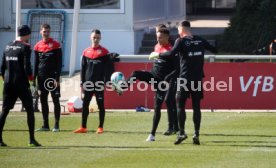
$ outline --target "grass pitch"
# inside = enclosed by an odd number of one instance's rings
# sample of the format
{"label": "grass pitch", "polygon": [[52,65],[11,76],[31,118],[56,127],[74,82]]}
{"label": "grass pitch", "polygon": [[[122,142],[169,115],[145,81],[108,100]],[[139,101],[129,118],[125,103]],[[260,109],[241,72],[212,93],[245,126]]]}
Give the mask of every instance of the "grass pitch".
{"label": "grass pitch", "polygon": [[[71,132],[80,126],[81,114],[75,114],[61,117],[61,127],[62,131],[58,133],[48,132],[36,132],[36,138],[44,147],[32,148],[27,147],[28,140],[28,136],[26,120],[26,113],[14,112],[9,114],[3,133],[4,140],[10,147],[0,147],[0,168],[14,168],[18,167],[27,168],[36,168],[40,167],[51,168],[57,167],[58,168],[85,168],[89,167],[100,168],[116,168],[129,167],[146,168],[150,167],[157,168],[168,168],[166,167],[181,168],[185,167],[194,168],[238,168],[242,167],[259,168],[264,168],[275,167],[276,163],[276,113],[202,113],[201,146],[196,146],[192,144],[193,125],[192,120],[192,113],[187,113],[187,124],[186,129],[189,137],[183,144],[175,146],[173,143],[177,135],[169,136],[165,136],[161,133],[166,130],[167,124],[167,114],[163,113],[157,132],[155,142],[146,142],[152,123],[152,113],[118,112],[110,112],[106,113],[105,130],[104,134],[100,135],[95,134],[98,122],[98,114],[94,113],[90,114],[88,122],[89,133],[85,134],[75,134]],[[42,125],[42,117],[41,113],[36,113],[36,128]],[[50,115],[51,126],[53,126],[53,114]]]}

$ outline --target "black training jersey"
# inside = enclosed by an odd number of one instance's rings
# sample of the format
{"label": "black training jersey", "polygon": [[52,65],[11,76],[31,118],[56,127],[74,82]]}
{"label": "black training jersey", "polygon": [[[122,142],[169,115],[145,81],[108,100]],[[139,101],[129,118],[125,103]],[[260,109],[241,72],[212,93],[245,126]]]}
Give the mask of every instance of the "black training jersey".
{"label": "black training jersey", "polygon": [[1,66],[1,74],[4,79],[4,82],[10,84],[14,84],[19,86],[29,86],[29,84],[28,77],[32,77],[32,72],[30,60],[31,54],[31,48],[29,44],[22,41],[14,41],[10,43],[6,46],[6,47],[3,54]]}
{"label": "black training jersey", "polygon": [[[175,64],[176,61],[177,63],[177,57],[173,56],[169,56],[171,57],[163,57],[154,59],[153,67],[152,68],[151,72],[155,78],[157,78],[161,80],[164,80],[167,75],[176,69]],[[157,44],[154,49],[154,52],[161,53],[168,51],[170,51],[172,48],[173,47],[169,44],[165,45],[161,45]]]}
{"label": "black training jersey", "polygon": [[35,54],[35,60],[34,77],[39,76],[46,77],[50,77],[55,78],[58,82],[60,77],[62,66],[62,52],[60,44],[56,41],[51,38],[50,38],[46,41],[41,40],[37,43],[34,48]]}
{"label": "black training jersey", "polygon": [[109,55],[108,56],[109,51],[105,48],[99,45],[100,46],[94,47],[90,47],[84,50],[82,58],[81,73],[81,82],[82,84],[87,81],[95,82],[98,81],[105,81],[109,80],[107,76],[109,69],[112,69],[111,65],[112,66]]}
{"label": "black training jersey", "polygon": [[188,80],[201,80],[204,76],[203,65],[204,67],[204,50],[206,49],[210,51],[215,53],[217,52],[216,48],[212,46],[204,39],[198,36],[187,37],[187,36],[182,38],[178,38],[175,42],[174,46],[171,51],[165,53],[161,53],[159,57],[167,57],[171,55],[179,54],[180,58],[180,78],[184,78]]}

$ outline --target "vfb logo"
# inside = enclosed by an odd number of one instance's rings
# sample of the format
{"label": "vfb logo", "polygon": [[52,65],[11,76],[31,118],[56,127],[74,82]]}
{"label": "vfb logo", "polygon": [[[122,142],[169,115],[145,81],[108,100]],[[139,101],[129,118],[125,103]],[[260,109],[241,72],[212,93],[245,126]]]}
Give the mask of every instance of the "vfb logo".
{"label": "vfb logo", "polygon": [[261,85],[262,83],[261,90],[263,92],[271,92],[274,88],[274,77],[270,76],[258,76],[255,78],[254,76],[250,76],[249,80],[245,83],[244,77],[242,76],[241,75],[240,80],[241,88],[242,92],[247,92],[247,91],[251,85],[254,85],[253,96],[254,97],[258,96],[257,95],[258,89],[260,84]]}

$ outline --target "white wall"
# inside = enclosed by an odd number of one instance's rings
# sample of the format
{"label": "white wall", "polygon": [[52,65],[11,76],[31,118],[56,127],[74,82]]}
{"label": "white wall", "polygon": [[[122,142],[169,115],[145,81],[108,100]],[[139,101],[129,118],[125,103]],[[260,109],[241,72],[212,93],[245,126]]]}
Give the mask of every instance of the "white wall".
{"label": "white wall", "polygon": [[185,16],[186,7],[185,6],[185,0],[173,0],[169,1],[167,8],[168,6],[168,18],[172,18],[177,17]]}
{"label": "white wall", "polygon": [[13,32],[0,32],[0,57],[2,57],[2,52],[3,54],[4,49],[7,44],[15,39],[15,33]]}
{"label": "white wall", "polygon": [[[128,0],[125,0],[125,13],[111,14],[88,14],[86,13],[80,14],[79,23],[78,44],[77,49],[77,53],[76,57],[77,57],[76,67],[78,71],[80,68],[80,57],[84,49],[90,46],[91,44],[90,38],[91,30],[96,28],[101,30],[102,34],[102,38],[101,45],[107,48],[111,52],[116,52],[120,54],[134,54],[135,47],[134,46],[134,39],[133,24],[132,17],[133,19],[132,5],[132,1]],[[67,14],[66,19],[66,36],[67,34],[66,41],[66,46],[64,50],[64,57],[69,58],[64,61],[64,69],[62,70],[69,71],[69,62],[71,41],[72,19],[73,14]]]}
{"label": "white wall", "polygon": [[166,14],[164,11],[166,10],[165,1],[168,1],[166,0],[133,0],[134,2],[134,21],[137,22],[143,22],[151,20],[165,19],[166,18]]}
{"label": "white wall", "polygon": [[[121,54],[134,54],[135,50],[134,44],[133,19],[133,9],[132,0],[125,0],[125,9],[124,13],[102,14],[104,13],[80,13],[79,17],[79,26],[77,54],[77,60],[76,65],[77,69],[81,69],[80,68],[79,58],[83,50],[91,45],[90,38],[90,34],[92,29],[99,28],[102,32],[102,45],[107,48],[111,52],[117,52]],[[15,14],[13,8],[14,5],[11,0],[0,0],[0,28],[3,21],[5,26],[6,25],[12,28],[9,33],[0,31],[0,37],[4,37],[5,41],[1,40],[0,45],[0,51],[2,54],[3,49],[7,42],[12,40],[15,38],[13,37],[15,30]],[[65,19],[66,19],[65,32],[65,46],[63,49],[64,60],[64,64],[63,71],[69,71],[69,63],[71,44],[71,38],[73,18],[73,13],[67,13]],[[23,12],[21,16],[21,24],[27,24],[27,13]]]}
{"label": "white wall", "polygon": [[143,38],[144,33],[152,30],[156,30],[154,28],[157,24],[162,23],[166,24],[168,21],[172,21],[174,19],[182,20],[186,18],[186,0],[133,0],[133,26],[135,33],[135,53],[138,53],[139,49],[141,46],[141,42]]}
{"label": "white wall", "polygon": [[183,18],[183,20],[186,16],[186,8],[185,3],[186,5],[186,0],[137,0],[133,0],[134,2],[134,10],[133,8],[134,14],[134,25],[135,29],[142,29],[147,27],[148,26],[154,25],[158,23],[164,23],[174,18]]}
{"label": "white wall", "polygon": [[15,23],[15,17],[13,18],[11,14],[12,7],[11,5],[11,1],[9,0],[0,0],[0,26],[1,28],[6,27],[12,27],[12,23],[16,24]]}
{"label": "white wall", "polygon": [[15,35],[14,30],[12,23],[14,20],[13,18],[12,20],[11,9],[11,1],[9,0],[0,0],[0,58],[2,58],[2,54],[4,50],[4,49],[8,42],[12,41],[15,39]]}
{"label": "white wall", "polygon": [[[114,52],[125,55],[126,54],[134,54],[134,33],[131,31],[117,31],[117,32],[106,30],[102,30],[102,36],[101,45],[109,50],[109,52]],[[88,48],[91,44],[90,37],[91,31],[81,31],[83,32],[79,32],[78,41],[77,57],[76,68],[80,70],[80,60],[84,49]],[[67,59],[66,66],[65,68],[67,69],[69,65],[69,59]],[[65,51],[70,54],[70,49],[69,51]]]}
{"label": "white wall", "polygon": [[13,24],[15,25],[15,19],[12,18],[11,11],[11,1],[9,0],[0,0],[0,58],[2,58],[2,54],[6,45],[10,42],[14,40],[15,38],[15,36]]}
{"label": "white wall", "polygon": [[[90,33],[92,29],[97,28],[101,30],[103,38],[101,44],[112,52],[117,52],[121,54],[136,54],[141,44],[143,33],[141,30],[149,25],[151,20],[165,21],[173,17],[183,16],[185,13],[185,8],[183,4],[186,0],[125,0],[124,13],[102,14],[104,13],[81,13],[79,20],[79,30],[77,58],[82,54],[82,50],[90,45]],[[0,38],[7,40],[5,41],[1,40],[0,45],[0,52],[1,54],[6,43],[6,41],[10,41],[14,39],[13,35],[15,30],[15,13],[14,13],[12,0],[0,0],[0,26],[10,26],[12,30],[6,31],[0,31]],[[73,14],[68,12],[66,15],[66,28],[65,47],[63,48],[64,58],[64,71],[69,71],[69,64],[71,41],[72,22]],[[22,16],[21,24],[27,24],[27,13],[22,13],[21,18]],[[140,24],[142,25],[141,29],[137,31],[136,26]],[[77,60],[76,65],[79,70],[79,63]]]}

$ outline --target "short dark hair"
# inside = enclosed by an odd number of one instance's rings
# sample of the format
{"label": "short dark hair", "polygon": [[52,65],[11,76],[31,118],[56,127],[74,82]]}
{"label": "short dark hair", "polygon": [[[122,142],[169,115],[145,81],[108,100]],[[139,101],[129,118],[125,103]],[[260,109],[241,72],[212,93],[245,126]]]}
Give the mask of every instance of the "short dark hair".
{"label": "short dark hair", "polygon": [[156,32],[159,32],[165,34],[169,36],[170,35],[170,31],[166,28],[161,28]]}
{"label": "short dark hair", "polygon": [[93,29],[91,33],[93,33],[101,35],[101,31],[98,29]]}
{"label": "short dark hair", "polygon": [[48,24],[42,24],[40,27],[41,31],[43,28],[47,29],[51,29],[50,25]]}
{"label": "short dark hair", "polygon": [[27,25],[22,25],[17,28],[18,36],[23,37],[21,36],[25,36],[31,34],[31,30],[29,26]]}
{"label": "short dark hair", "polygon": [[167,28],[165,24],[158,24],[156,27],[156,31],[157,33],[159,29],[163,28]]}
{"label": "short dark hair", "polygon": [[180,24],[180,26],[190,28],[191,27],[190,22],[185,20],[186,21],[182,21]]}
{"label": "short dark hair", "polygon": [[155,27],[158,28],[167,28],[165,24],[159,24]]}

